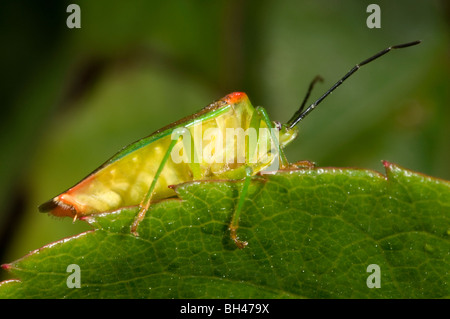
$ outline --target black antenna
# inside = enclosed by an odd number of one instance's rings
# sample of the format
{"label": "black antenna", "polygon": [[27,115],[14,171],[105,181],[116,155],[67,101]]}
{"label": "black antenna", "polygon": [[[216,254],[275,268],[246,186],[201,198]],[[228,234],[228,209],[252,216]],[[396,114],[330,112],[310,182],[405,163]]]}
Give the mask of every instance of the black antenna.
{"label": "black antenna", "polygon": [[331,93],[362,66],[382,56],[387,53],[393,49],[399,49],[412,46],[421,43],[420,39],[419,41],[416,41],[398,45],[391,46],[383,50],[378,53],[354,66],[352,69],[337,82],[316,101],[303,111],[306,101],[309,96],[313,86],[317,81],[322,79],[320,77],[316,77],[311,83],[306,96],[302,104],[297,112],[293,116],[286,124],[290,130],[296,125],[318,105]]}

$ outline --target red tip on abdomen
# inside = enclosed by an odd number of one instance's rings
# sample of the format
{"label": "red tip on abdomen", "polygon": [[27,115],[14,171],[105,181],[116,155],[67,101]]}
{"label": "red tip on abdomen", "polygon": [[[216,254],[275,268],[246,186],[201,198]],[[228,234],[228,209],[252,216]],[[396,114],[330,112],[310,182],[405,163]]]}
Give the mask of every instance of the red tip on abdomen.
{"label": "red tip on abdomen", "polygon": [[245,92],[233,92],[224,97],[225,98],[221,99],[230,104],[235,104],[240,102],[244,99],[246,99],[248,98]]}
{"label": "red tip on abdomen", "polygon": [[57,207],[55,207],[51,210],[51,214],[59,217],[70,216],[68,217],[81,216],[86,213],[86,207],[83,203],[79,201],[79,192],[83,193],[83,189],[89,186],[96,175],[91,175],[64,193],[59,195],[53,199],[53,202],[57,204]]}
{"label": "red tip on abdomen", "polygon": [[1,267],[2,268],[6,270],[10,270],[12,267],[12,265],[8,264],[2,264]]}

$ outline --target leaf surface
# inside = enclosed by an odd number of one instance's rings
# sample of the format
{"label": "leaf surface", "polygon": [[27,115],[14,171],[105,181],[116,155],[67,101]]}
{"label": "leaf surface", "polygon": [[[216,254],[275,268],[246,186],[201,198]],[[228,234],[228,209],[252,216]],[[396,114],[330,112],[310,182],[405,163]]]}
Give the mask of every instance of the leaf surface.
{"label": "leaf surface", "polygon": [[[3,265],[17,280],[4,281],[0,286],[0,298],[438,298],[449,297],[450,241],[450,183],[407,170],[385,161],[386,176],[370,170],[331,168],[319,168],[308,170],[281,171],[273,175],[256,176],[252,182],[241,215],[238,232],[240,238],[249,242],[245,249],[238,249],[229,237],[228,227],[243,182],[222,181],[185,183],[175,187],[179,197],[153,204],[139,228],[139,238],[130,234],[130,227],[138,208],[133,207],[89,217],[84,219],[93,226],[93,230],[49,244],[12,263]],[[73,263],[80,267],[80,288],[68,288],[67,281],[71,282],[73,273],[66,270]],[[376,274],[367,267],[372,264],[379,265],[380,288],[368,288],[368,277]]]}

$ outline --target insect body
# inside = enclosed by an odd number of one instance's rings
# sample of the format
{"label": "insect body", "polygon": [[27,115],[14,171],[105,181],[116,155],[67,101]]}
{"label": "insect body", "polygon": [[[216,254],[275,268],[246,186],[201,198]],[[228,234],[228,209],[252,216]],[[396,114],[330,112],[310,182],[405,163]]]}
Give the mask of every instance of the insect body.
{"label": "insect body", "polygon": [[[320,78],[314,79],[300,108],[286,124],[271,122],[264,108],[252,106],[246,94],[239,92],[232,93],[204,108],[195,114],[171,124],[124,148],[80,182],[71,188],[38,207],[41,212],[49,212],[56,216],[68,216],[74,219],[87,215],[113,210],[126,206],[139,205],[140,209],[131,228],[131,233],[137,235],[138,226],[143,219],[153,201],[175,196],[175,192],[168,186],[190,181],[197,180],[230,179],[235,180],[244,179],[242,191],[230,224],[231,239],[242,249],[247,243],[238,239],[237,232],[239,216],[252,176],[276,164],[275,168],[284,168],[290,165],[283,152],[283,148],[296,138],[298,131],[297,124],[345,80],[362,66],[394,49],[407,47],[421,43],[416,41],[410,43],[389,47],[354,67],[315,102],[305,109],[306,102],[314,85]],[[303,162],[307,166],[311,166],[310,162]]]}

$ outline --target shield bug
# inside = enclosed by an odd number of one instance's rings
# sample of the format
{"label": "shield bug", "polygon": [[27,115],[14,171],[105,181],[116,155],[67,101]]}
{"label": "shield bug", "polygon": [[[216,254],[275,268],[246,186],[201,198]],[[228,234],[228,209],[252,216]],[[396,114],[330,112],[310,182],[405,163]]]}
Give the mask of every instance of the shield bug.
{"label": "shield bug", "polygon": [[[312,81],[301,106],[286,124],[271,121],[265,109],[261,107],[253,107],[245,93],[239,92],[232,93],[217,101],[210,104],[194,114],[171,124],[127,146],[74,186],[38,207],[41,212],[49,212],[56,216],[69,216],[75,220],[82,216],[118,209],[126,206],[139,205],[139,211],[130,229],[131,233],[138,236],[138,227],[148,211],[153,201],[172,197],[177,194],[168,186],[190,181],[222,179],[237,180],[244,180],[238,201],[229,226],[231,238],[240,249],[248,244],[238,238],[237,233],[240,212],[245,199],[252,176],[265,170],[274,170],[291,166],[283,152],[284,147],[296,138],[298,131],[297,124],[348,78],[360,68],[394,49],[399,49],[417,45],[419,41],[389,47],[356,65],[318,99],[306,108],[306,103],[315,83],[322,79],[318,76]],[[296,162],[297,166],[314,167],[311,162]]]}

